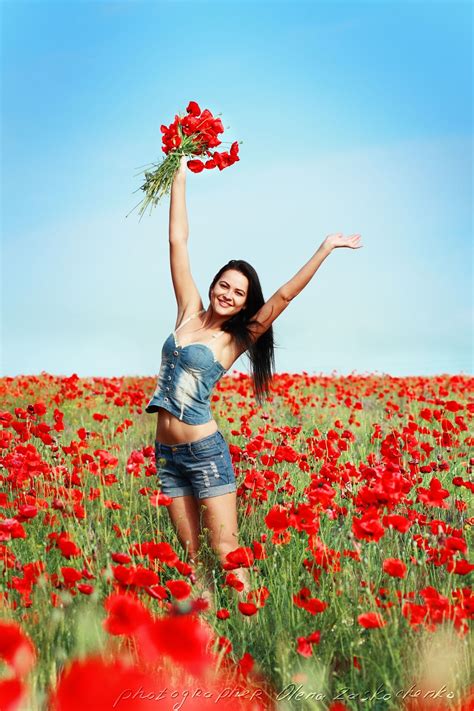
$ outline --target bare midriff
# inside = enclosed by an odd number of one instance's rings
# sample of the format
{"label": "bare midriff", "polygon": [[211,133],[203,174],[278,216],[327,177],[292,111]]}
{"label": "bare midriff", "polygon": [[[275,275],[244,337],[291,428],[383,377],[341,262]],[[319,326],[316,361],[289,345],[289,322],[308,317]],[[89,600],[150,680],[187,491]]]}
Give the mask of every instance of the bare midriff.
{"label": "bare midriff", "polygon": [[157,414],[156,440],[162,444],[173,445],[195,441],[212,434],[218,430],[217,422],[213,419],[206,423],[197,425],[192,425],[185,423],[165,409],[160,407]]}

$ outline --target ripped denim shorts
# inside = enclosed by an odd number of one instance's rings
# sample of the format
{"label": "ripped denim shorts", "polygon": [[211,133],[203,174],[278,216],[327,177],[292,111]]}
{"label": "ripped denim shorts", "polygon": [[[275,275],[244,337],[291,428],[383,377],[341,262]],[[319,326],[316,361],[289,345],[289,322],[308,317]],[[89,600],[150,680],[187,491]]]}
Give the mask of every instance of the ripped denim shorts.
{"label": "ripped denim shorts", "polygon": [[162,493],[172,498],[189,495],[193,495],[199,499],[218,496],[236,491],[236,479],[228,446],[221,432],[218,430],[213,434],[192,442],[168,445],[155,441],[155,454],[157,473]]}

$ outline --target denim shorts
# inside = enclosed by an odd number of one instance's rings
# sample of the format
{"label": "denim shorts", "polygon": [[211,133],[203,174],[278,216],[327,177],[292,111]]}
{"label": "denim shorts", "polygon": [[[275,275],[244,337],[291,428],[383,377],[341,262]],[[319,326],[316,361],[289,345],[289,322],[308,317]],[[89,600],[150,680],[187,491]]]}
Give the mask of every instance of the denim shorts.
{"label": "denim shorts", "polygon": [[155,454],[157,473],[162,493],[172,498],[189,495],[193,495],[199,499],[218,496],[236,491],[236,479],[228,446],[221,432],[218,430],[213,434],[192,442],[168,445],[155,441]]}

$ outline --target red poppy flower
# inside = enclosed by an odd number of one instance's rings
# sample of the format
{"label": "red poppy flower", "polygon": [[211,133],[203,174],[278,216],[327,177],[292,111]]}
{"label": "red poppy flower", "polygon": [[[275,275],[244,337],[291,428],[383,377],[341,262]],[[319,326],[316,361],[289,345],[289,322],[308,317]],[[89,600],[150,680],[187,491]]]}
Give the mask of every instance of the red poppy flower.
{"label": "red poppy flower", "polygon": [[130,563],[132,559],[131,558],[128,554],[122,553],[112,553],[111,555],[112,559],[114,562],[123,564]]}
{"label": "red poppy flower", "polygon": [[276,503],[269,511],[265,517],[264,521],[268,528],[276,532],[286,531],[290,523],[290,516],[287,508]]}
{"label": "red poppy flower", "polygon": [[226,559],[227,563],[223,567],[227,570],[234,568],[245,567],[250,567],[254,562],[254,558],[253,551],[248,547],[240,547],[226,554]]}
{"label": "red poppy flower", "polygon": [[379,613],[371,613],[363,613],[358,616],[358,623],[365,628],[374,628],[386,626],[386,622]]}
{"label": "red poppy flower", "polygon": [[7,711],[15,711],[22,707],[22,701],[26,696],[27,692],[27,688],[17,677],[11,678],[0,681],[0,709]]}
{"label": "red poppy flower", "polygon": [[305,637],[297,637],[297,652],[301,655],[305,657],[312,657],[312,648],[311,644],[307,641]]}
{"label": "red poppy flower", "polygon": [[418,494],[417,499],[422,503],[428,506],[444,508],[448,508],[448,503],[444,500],[449,497],[449,491],[443,489],[440,481],[437,477],[433,477],[431,480],[428,488],[419,487],[417,491]]}
{"label": "red poppy flower", "polygon": [[352,530],[356,538],[360,539],[364,539],[368,541],[378,541],[385,534],[385,530],[378,518],[376,514],[370,513],[366,513],[359,519],[355,517],[353,519],[352,526]]}
{"label": "red poppy flower", "polygon": [[199,159],[194,159],[187,162],[187,166],[192,172],[197,173],[201,173],[204,168],[205,167],[203,162]]}
{"label": "red poppy flower", "polygon": [[87,708],[94,709],[107,709],[116,706],[125,711],[149,711],[150,705],[150,699],[146,693],[140,694],[132,694],[131,690],[135,691],[141,688],[150,691],[157,689],[162,685],[166,686],[166,681],[160,674],[155,672],[152,677],[135,666],[129,666],[117,659],[107,662],[96,655],[82,660],[74,660],[67,665],[60,674],[57,686],[55,690],[50,691],[48,707],[51,711],[82,711]]}
{"label": "red poppy flower", "polygon": [[404,578],[407,572],[407,567],[401,560],[393,558],[388,558],[383,561],[383,570],[389,575],[393,577]]}
{"label": "red poppy flower", "polygon": [[194,116],[199,116],[201,113],[201,111],[198,104],[194,101],[190,101],[187,107],[186,111]]}
{"label": "red poppy flower", "polygon": [[148,611],[138,599],[131,595],[127,594],[112,594],[104,601],[104,608],[109,614],[104,623],[104,627],[106,631],[113,635],[132,635],[140,626],[152,623],[152,617]]}
{"label": "red poppy flower", "polygon": [[18,623],[13,621],[10,622],[0,621],[0,659],[2,659],[14,670],[15,674],[21,677],[27,674],[35,664],[36,660],[36,650],[34,645],[30,638],[25,634]]}
{"label": "red poppy flower", "polygon": [[189,584],[184,581],[180,580],[172,580],[166,582],[166,586],[174,597],[179,600],[185,599],[189,596],[191,592],[191,588]]}
{"label": "red poppy flower", "polygon": [[68,585],[73,585],[83,577],[82,572],[74,568],[70,567],[62,567],[61,570],[64,580]]}
{"label": "red poppy flower", "polygon": [[238,608],[241,613],[247,616],[251,616],[257,613],[258,609],[256,605],[252,603],[240,602],[238,604]]}

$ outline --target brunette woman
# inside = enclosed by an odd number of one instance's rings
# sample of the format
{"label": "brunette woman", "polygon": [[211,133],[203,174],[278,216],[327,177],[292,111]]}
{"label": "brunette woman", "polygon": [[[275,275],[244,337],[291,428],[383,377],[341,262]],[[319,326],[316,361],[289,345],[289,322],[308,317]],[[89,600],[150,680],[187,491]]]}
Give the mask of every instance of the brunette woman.
{"label": "brunette woman", "polygon": [[[174,179],[171,191],[169,229],[171,276],[177,303],[176,327],[163,344],[161,365],[156,389],[146,409],[148,413],[158,413],[155,444],[157,468],[162,492],[172,498],[172,503],[167,507],[173,527],[181,544],[195,565],[199,562],[201,524],[208,528],[211,546],[222,564],[226,562],[226,555],[239,546],[236,498],[236,479],[228,446],[211,412],[210,401],[213,387],[243,353],[248,354],[257,404],[262,405],[268,392],[275,365],[272,323],[310,281],[321,264],[335,248],[347,247],[354,249],[361,247],[359,234],[344,237],[341,233],[330,234],[296,275],[278,289],[268,301],[264,299],[258,275],[253,267],[245,260],[232,260],[220,268],[212,280],[208,292],[209,303],[206,309],[191,273],[188,252],[188,224],[185,199],[186,158],[182,156],[180,168]],[[249,589],[249,577],[245,567],[233,571],[244,585],[243,594]]]}

